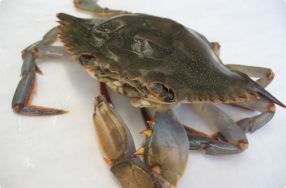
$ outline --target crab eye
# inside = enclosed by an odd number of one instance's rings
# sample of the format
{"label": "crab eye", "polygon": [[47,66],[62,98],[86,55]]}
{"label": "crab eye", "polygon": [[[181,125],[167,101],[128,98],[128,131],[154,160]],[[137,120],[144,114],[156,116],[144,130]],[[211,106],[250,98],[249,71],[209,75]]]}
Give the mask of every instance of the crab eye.
{"label": "crab eye", "polygon": [[164,95],[164,100],[167,102],[173,102],[175,97],[174,94],[173,90],[169,89],[168,89],[165,96]]}
{"label": "crab eye", "polygon": [[85,55],[81,55],[79,58],[79,62],[83,65],[87,65],[92,63],[96,60],[95,56],[87,54],[83,54]]}
{"label": "crab eye", "polygon": [[165,102],[173,102],[175,98],[175,95],[173,90],[160,83],[151,83],[149,87],[153,93],[154,93],[160,96],[164,101]]}

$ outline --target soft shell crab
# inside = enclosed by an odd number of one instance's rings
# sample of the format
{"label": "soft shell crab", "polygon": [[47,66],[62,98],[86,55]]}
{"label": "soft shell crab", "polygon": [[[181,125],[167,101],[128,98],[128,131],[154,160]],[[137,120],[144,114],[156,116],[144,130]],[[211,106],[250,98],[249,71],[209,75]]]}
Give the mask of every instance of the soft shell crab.
{"label": "soft shell crab", "polygon": [[[35,59],[45,56],[57,57],[66,56],[71,53],[90,74],[106,84],[113,90],[129,97],[133,105],[139,107],[151,107],[164,112],[157,112],[151,131],[144,131],[148,135],[144,153],[144,163],[132,154],[135,152],[133,141],[127,128],[102,97],[96,99],[94,120],[106,160],[112,166],[112,170],[124,187],[145,187],[160,186],[165,187],[174,186],[179,178],[183,173],[187,159],[188,149],[204,149],[209,154],[219,154],[238,153],[245,149],[248,143],[244,133],[248,131],[252,132],[267,123],[274,115],[274,103],[286,107],[264,89],[274,77],[270,69],[237,65],[223,65],[219,58],[219,43],[209,42],[204,36],[199,33],[171,20],[148,15],[106,9],[102,9],[96,4],[89,1],[75,1],[77,7],[95,12],[97,17],[93,19],[82,19],[59,13],[60,26],[52,30],[40,41],[32,45],[23,51],[24,63],[22,69],[22,78],[15,93],[12,106],[15,111],[23,114],[36,115],[44,115],[59,114],[65,112],[61,110],[39,107],[28,104],[30,95],[35,77],[35,73],[40,71],[35,64]],[[170,111],[164,111],[172,105],[178,103],[192,103],[196,110],[213,123],[219,133],[210,136],[189,128],[183,129]],[[232,104],[257,111],[263,112],[256,116],[235,122],[211,103],[220,103],[218,102]],[[66,47],[51,46],[58,36]],[[252,81],[249,77],[260,77],[256,82]],[[178,143],[172,142],[175,138],[182,138]],[[169,159],[167,163],[162,163],[162,158]],[[156,138],[160,138],[155,142],[149,143]],[[160,132],[164,136],[157,136]]]}

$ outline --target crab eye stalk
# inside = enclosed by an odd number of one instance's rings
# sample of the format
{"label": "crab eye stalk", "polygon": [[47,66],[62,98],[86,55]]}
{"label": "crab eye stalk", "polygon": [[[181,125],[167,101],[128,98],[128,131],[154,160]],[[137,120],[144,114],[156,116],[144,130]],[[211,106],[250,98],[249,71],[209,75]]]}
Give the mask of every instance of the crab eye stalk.
{"label": "crab eye stalk", "polygon": [[79,63],[80,61],[81,65],[85,66],[83,65],[89,65],[94,63],[95,60],[96,62],[96,57],[92,55],[86,54],[82,55],[80,55],[79,59]]}
{"label": "crab eye stalk", "polygon": [[174,102],[175,98],[175,96],[174,91],[170,88],[161,83],[154,82],[149,85],[149,89],[152,90],[150,91],[157,95],[161,98],[163,99],[163,101],[168,103],[170,102]]}

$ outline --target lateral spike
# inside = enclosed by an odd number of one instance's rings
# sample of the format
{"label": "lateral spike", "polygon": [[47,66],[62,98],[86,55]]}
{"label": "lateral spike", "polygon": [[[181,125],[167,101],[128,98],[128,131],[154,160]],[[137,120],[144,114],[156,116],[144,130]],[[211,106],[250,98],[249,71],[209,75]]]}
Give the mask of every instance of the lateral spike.
{"label": "lateral spike", "polygon": [[151,136],[153,132],[151,129],[147,129],[140,132],[140,134],[150,137],[148,136]]}
{"label": "lateral spike", "polygon": [[140,148],[136,150],[133,154],[133,157],[136,157],[140,156],[144,154],[144,149],[145,151],[144,147],[140,147]]}

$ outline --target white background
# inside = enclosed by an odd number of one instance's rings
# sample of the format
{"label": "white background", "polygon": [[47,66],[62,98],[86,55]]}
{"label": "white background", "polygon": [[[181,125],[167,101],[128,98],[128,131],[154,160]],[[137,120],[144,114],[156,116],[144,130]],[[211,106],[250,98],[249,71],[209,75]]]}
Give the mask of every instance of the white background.
{"label": "white background", "polygon": [[[84,17],[89,16],[74,9],[71,0],[24,0],[1,0],[0,5],[0,177],[0,188],[57,188],[66,187],[73,188],[120,187],[101,158],[91,117],[93,112],[93,99],[98,93],[98,83],[90,77],[79,65],[72,61],[45,61],[39,65],[45,74],[37,77],[37,85],[33,100],[34,104],[63,108],[69,110],[68,114],[49,117],[28,117],[14,114],[11,109],[11,100],[17,84],[20,79],[19,75],[22,61],[20,55],[20,51],[31,43],[40,39],[43,34],[56,24],[56,13],[65,12]],[[175,1],[155,0],[103,0],[99,4],[112,8],[123,9],[135,12],[147,13],[171,18],[201,32],[211,41],[219,41],[222,46],[221,57],[224,63],[232,63],[271,67],[277,76],[267,89],[281,101],[286,102],[286,18],[286,2],[282,0],[251,0],[247,1],[239,0],[235,1],[223,0],[179,0]],[[260,188],[283,188],[286,184],[286,111],[278,107],[274,119],[265,127],[253,134],[247,134],[251,146],[242,154],[227,156],[208,156],[200,152],[190,151],[189,162],[184,175],[178,184],[178,188],[219,188],[226,187],[239,188],[243,187]],[[130,106],[128,100],[124,97],[113,94],[116,106],[122,116],[126,121],[136,139],[137,144],[141,143],[143,137],[137,134],[144,127],[138,110]],[[194,115],[189,115],[193,112],[188,105],[182,105],[176,109],[182,122],[202,127],[202,122]],[[241,115],[232,111],[233,119],[238,119]]]}

